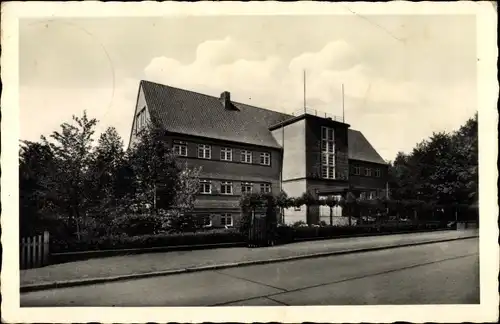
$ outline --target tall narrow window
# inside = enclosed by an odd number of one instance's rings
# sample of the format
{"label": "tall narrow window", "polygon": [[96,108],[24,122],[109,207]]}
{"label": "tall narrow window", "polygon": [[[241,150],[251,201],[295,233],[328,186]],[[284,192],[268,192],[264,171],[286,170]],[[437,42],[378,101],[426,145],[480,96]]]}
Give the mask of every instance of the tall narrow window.
{"label": "tall narrow window", "polygon": [[200,191],[199,189],[200,194],[211,194],[211,182],[206,180],[201,180],[200,183]]}
{"label": "tall narrow window", "polygon": [[354,166],[353,169],[353,174],[356,175],[360,175],[361,173],[361,168],[358,166]]}
{"label": "tall narrow window", "polygon": [[241,162],[246,163],[252,163],[252,153],[250,151],[246,150],[242,150],[241,153]]}
{"label": "tall narrow window", "polygon": [[179,156],[187,156],[187,144],[184,142],[175,142],[173,146],[173,153]]}
{"label": "tall narrow window", "polygon": [[221,185],[221,191],[220,189],[221,194],[224,194],[229,195],[233,193],[233,189],[232,184],[231,182],[222,182]]}
{"label": "tall narrow window", "polygon": [[321,168],[322,178],[329,179],[335,179],[335,151],[334,136],[334,132],[333,128],[323,127],[321,129]]}
{"label": "tall narrow window", "polygon": [[224,161],[232,161],[232,149],[228,148],[221,148],[220,155],[220,159]]}
{"label": "tall narrow window", "polygon": [[365,168],[364,173],[364,175],[369,177],[372,176],[372,169],[370,168]]}
{"label": "tall narrow window", "polygon": [[224,213],[226,214],[221,214],[220,223],[223,226],[227,226],[229,227],[233,225],[233,221],[232,216],[231,214]]}
{"label": "tall narrow window", "polygon": [[260,185],[260,189],[261,193],[270,193],[271,191],[271,185],[268,183],[263,183]]}
{"label": "tall narrow window", "polygon": [[270,153],[261,153],[260,156],[260,163],[261,165],[265,165],[269,166],[270,164]]}
{"label": "tall narrow window", "polygon": [[376,170],[375,168],[375,176],[377,177],[381,177],[381,171],[378,167]]}
{"label": "tall narrow window", "polygon": [[243,182],[245,183],[242,183],[241,190],[242,194],[247,194],[252,193],[252,184],[247,182]]}
{"label": "tall narrow window", "polygon": [[211,158],[211,147],[210,145],[200,144],[198,146],[198,158],[209,159]]}

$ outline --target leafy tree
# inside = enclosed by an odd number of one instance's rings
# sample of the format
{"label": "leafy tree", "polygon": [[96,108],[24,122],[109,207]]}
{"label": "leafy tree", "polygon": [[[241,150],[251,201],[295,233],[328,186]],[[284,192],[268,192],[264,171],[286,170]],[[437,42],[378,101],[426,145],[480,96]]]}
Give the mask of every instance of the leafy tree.
{"label": "leafy tree", "polygon": [[179,176],[181,169],[177,162],[173,153],[164,137],[164,130],[153,125],[148,125],[139,135],[139,140],[131,149],[129,155],[131,169],[133,170],[136,190],[135,202],[143,209],[149,209],[158,214],[159,204],[163,209],[167,209],[174,205],[176,201],[176,193],[181,189]]}
{"label": "leafy tree", "polygon": [[51,169],[54,164],[54,157],[49,147],[41,143],[26,141],[21,141],[19,160],[19,202],[20,228],[22,235],[31,235],[38,231],[42,230],[48,220],[44,215],[43,211],[50,208],[50,203],[47,199],[41,179],[48,177],[53,172]]}
{"label": "leafy tree", "polygon": [[90,194],[93,180],[90,176],[89,167],[93,158],[92,153],[92,147],[94,131],[97,120],[88,118],[85,110],[82,117],[72,116],[73,123],[63,123],[61,126],[61,131],[55,131],[50,135],[51,141],[42,136],[42,143],[49,147],[54,157],[51,172],[40,179],[41,185],[52,203],[53,211],[63,218],[68,217],[68,221],[72,222],[76,228],[76,237],[81,240],[82,230],[87,220],[88,212],[88,208],[91,203],[91,199]]}

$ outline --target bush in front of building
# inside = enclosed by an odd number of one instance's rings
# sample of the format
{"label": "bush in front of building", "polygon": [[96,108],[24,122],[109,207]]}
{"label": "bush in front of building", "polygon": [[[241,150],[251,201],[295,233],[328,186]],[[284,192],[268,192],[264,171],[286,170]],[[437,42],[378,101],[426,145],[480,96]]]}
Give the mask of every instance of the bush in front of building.
{"label": "bush in front of building", "polygon": [[237,243],[244,242],[245,238],[235,229],[219,229],[210,231],[167,234],[169,233],[141,235],[134,236],[120,235],[113,235],[85,240],[60,241],[56,240],[51,241],[51,253],[90,251],[130,249],[143,248],[170,247],[204,245],[227,243]]}
{"label": "bush in front of building", "polygon": [[333,226],[329,225],[325,226],[290,226],[286,225],[278,226],[277,231],[277,238],[280,243],[288,243],[308,239],[315,239],[356,236],[357,235],[382,234],[386,234],[428,230],[433,230],[447,227],[443,222],[433,222],[431,223],[424,223],[418,224],[414,223],[400,224],[394,223],[390,224],[357,226]]}

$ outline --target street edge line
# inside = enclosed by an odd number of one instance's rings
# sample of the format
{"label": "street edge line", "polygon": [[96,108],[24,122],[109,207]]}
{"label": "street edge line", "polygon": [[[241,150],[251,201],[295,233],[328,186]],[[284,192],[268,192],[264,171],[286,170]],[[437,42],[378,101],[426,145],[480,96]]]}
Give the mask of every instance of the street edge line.
{"label": "street edge line", "polygon": [[29,292],[43,290],[55,289],[96,284],[146,278],[190,273],[239,267],[255,265],[277,263],[305,259],[324,257],[338,255],[359,253],[406,247],[445,242],[460,240],[470,239],[479,237],[479,235],[475,235],[458,238],[445,239],[395,245],[388,245],[376,247],[343,250],[339,251],[325,252],[272,259],[238,262],[196,267],[142,273],[96,278],[80,279],[45,283],[20,286],[20,292]]}

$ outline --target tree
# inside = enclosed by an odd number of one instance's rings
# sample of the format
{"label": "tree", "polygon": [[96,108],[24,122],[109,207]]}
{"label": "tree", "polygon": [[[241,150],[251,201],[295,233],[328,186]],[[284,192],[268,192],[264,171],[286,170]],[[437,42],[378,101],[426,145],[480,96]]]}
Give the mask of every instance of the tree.
{"label": "tree", "polygon": [[131,149],[129,156],[130,165],[133,171],[136,190],[135,202],[143,209],[150,209],[157,214],[159,203],[164,210],[175,205],[177,193],[180,189],[180,181],[179,176],[181,169],[165,138],[163,129],[150,124],[139,133],[139,140]]}
{"label": "tree", "polygon": [[98,227],[109,230],[112,219],[116,217],[127,209],[129,199],[132,195],[134,191],[133,180],[133,175],[127,163],[126,155],[123,148],[123,141],[114,127],[108,127],[105,132],[101,134],[98,140],[98,144],[95,149],[89,170],[92,181],[92,193],[91,216],[98,222]]}
{"label": "tree", "polygon": [[389,182],[393,199],[402,200],[410,200],[415,199],[422,200],[429,204],[457,205],[462,203],[473,204],[477,199],[478,142],[477,131],[477,114],[455,132],[449,133],[433,133],[430,138],[419,143],[409,154],[399,153],[389,167]]}
{"label": "tree", "polygon": [[43,229],[48,219],[42,212],[50,207],[50,201],[48,201],[41,179],[48,177],[52,172],[51,168],[54,166],[54,157],[49,146],[39,143],[27,141],[21,141],[19,160],[19,205],[20,229],[22,235],[32,235]]}
{"label": "tree", "polygon": [[54,157],[51,172],[40,179],[41,185],[47,193],[51,200],[54,211],[61,217],[66,217],[76,226],[76,236],[80,241],[82,228],[87,220],[88,207],[91,203],[91,199],[90,194],[92,185],[92,180],[90,176],[89,167],[92,160],[92,147],[94,131],[97,120],[88,118],[84,110],[82,117],[72,116],[73,123],[62,123],[60,132],[55,131],[50,135],[51,141],[42,136],[42,143],[49,147]]}

